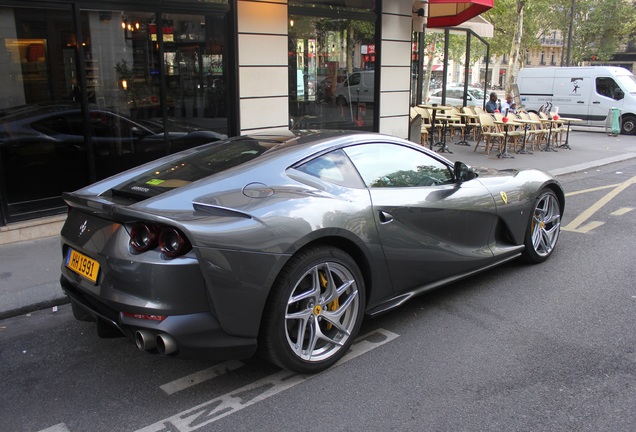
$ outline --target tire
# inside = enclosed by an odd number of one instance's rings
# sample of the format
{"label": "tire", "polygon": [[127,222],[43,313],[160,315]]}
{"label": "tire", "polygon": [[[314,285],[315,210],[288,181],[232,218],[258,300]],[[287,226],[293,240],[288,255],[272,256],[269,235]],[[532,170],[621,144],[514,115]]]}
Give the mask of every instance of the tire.
{"label": "tire", "polygon": [[555,249],[560,232],[561,218],[561,207],[560,202],[556,194],[551,189],[544,189],[536,199],[526,232],[524,244],[525,248],[523,255],[526,260],[533,263],[538,263],[546,261]]}
{"label": "tire", "polygon": [[626,135],[632,135],[636,134],[636,117],[631,115],[624,115],[622,118],[621,130],[621,134]]}
{"label": "tire", "polygon": [[347,352],[359,330],[364,315],[365,295],[364,282],[360,271],[354,260],[340,249],[322,246],[308,249],[291,258],[277,279],[265,308],[259,340],[259,353],[269,361],[283,368],[304,374],[320,372],[332,366]]}

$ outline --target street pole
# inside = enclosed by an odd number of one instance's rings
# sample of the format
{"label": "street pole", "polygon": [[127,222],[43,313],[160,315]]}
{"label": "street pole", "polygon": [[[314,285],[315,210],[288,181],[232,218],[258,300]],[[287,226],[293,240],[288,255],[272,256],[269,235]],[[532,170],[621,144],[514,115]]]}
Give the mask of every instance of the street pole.
{"label": "street pole", "polygon": [[573,28],[574,8],[575,4],[575,0],[572,0],[570,14],[570,20],[568,34],[567,56],[566,61],[566,66],[570,66],[571,43]]}

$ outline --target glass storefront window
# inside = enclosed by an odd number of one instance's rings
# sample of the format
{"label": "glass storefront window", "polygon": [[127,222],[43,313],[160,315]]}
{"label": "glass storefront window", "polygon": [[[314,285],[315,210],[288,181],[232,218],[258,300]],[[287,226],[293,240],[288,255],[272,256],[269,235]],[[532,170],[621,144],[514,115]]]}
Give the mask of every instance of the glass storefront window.
{"label": "glass storefront window", "polygon": [[[106,12],[102,11],[84,11],[82,16],[86,29],[84,50],[88,101],[96,106],[96,111],[91,113],[91,118],[97,178],[102,178],[167,154],[219,139],[227,134],[227,96],[225,90],[225,15],[162,14],[159,18],[153,13],[130,10]],[[104,136],[102,124],[97,129],[95,119],[98,115],[104,118],[109,116],[110,136]],[[162,90],[162,78],[166,89]]]}
{"label": "glass storefront window", "polygon": [[[65,210],[62,192],[75,190],[92,182],[170,153],[224,138],[228,133],[228,103],[230,96],[227,74],[227,1],[207,1],[206,12],[186,13],[187,1],[182,2],[182,12],[127,10],[82,10],[80,23],[75,24],[70,6],[46,9],[27,7],[0,7],[0,76],[4,85],[0,89],[0,224]],[[81,36],[75,33],[77,24],[81,27]]]}
{"label": "glass storefront window", "polygon": [[[1,213],[19,219],[26,219],[32,214],[43,209],[63,209],[62,191],[77,189],[88,182],[87,162],[82,129],[81,115],[78,113],[79,124],[67,122],[67,114],[74,112],[81,113],[81,107],[73,101],[77,88],[77,63],[75,45],[74,25],[70,8],[50,9],[40,9],[0,7],[0,77],[3,84],[0,88],[0,191]],[[80,134],[76,136],[73,130],[79,126]]]}
{"label": "glass storefront window", "polygon": [[[291,127],[296,129],[309,128],[375,130],[374,117],[376,88],[375,65],[375,49],[376,31],[373,15],[349,17],[344,12],[341,17],[313,16],[299,13],[289,15],[289,37],[290,105]],[[311,14],[321,15],[314,9]],[[370,3],[360,1],[360,5]]]}

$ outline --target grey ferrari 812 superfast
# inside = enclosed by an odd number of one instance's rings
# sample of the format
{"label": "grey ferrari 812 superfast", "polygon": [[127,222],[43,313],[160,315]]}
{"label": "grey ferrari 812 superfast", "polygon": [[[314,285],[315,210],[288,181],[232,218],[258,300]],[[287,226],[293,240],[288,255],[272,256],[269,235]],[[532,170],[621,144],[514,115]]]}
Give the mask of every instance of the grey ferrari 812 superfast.
{"label": "grey ferrari 812 superfast", "polygon": [[373,316],[396,308],[414,296],[520,257],[531,263],[542,263],[553,253],[558,240],[565,196],[557,179],[539,170],[476,170],[460,162],[453,163],[417,144],[382,134],[335,131],[304,131],[236,137],[210,143],[156,160],[63,196],[70,209],[61,233],[63,259],[61,281],[77,319],[96,322],[99,336],[126,335],[142,350],[163,355],[208,356],[216,360],[250,357],[257,352],[276,365],[302,373],[314,373],[326,369],[346,354],[360,328],[363,316]]}

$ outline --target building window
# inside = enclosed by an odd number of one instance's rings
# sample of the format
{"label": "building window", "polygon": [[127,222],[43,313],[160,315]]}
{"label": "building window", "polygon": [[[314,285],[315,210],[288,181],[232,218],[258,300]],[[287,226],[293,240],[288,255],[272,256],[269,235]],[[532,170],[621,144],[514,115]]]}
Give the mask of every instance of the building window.
{"label": "building window", "polygon": [[341,8],[331,9],[296,7],[290,1],[289,29],[289,78],[290,128],[357,129],[376,130],[375,119],[376,76],[375,72],[376,52],[376,16],[371,10],[361,11],[366,7],[370,9],[374,2],[365,0],[351,2],[354,9]]}
{"label": "building window", "polygon": [[545,59],[545,53],[543,52],[541,52],[540,57],[540,65],[544,65],[546,64]]}

